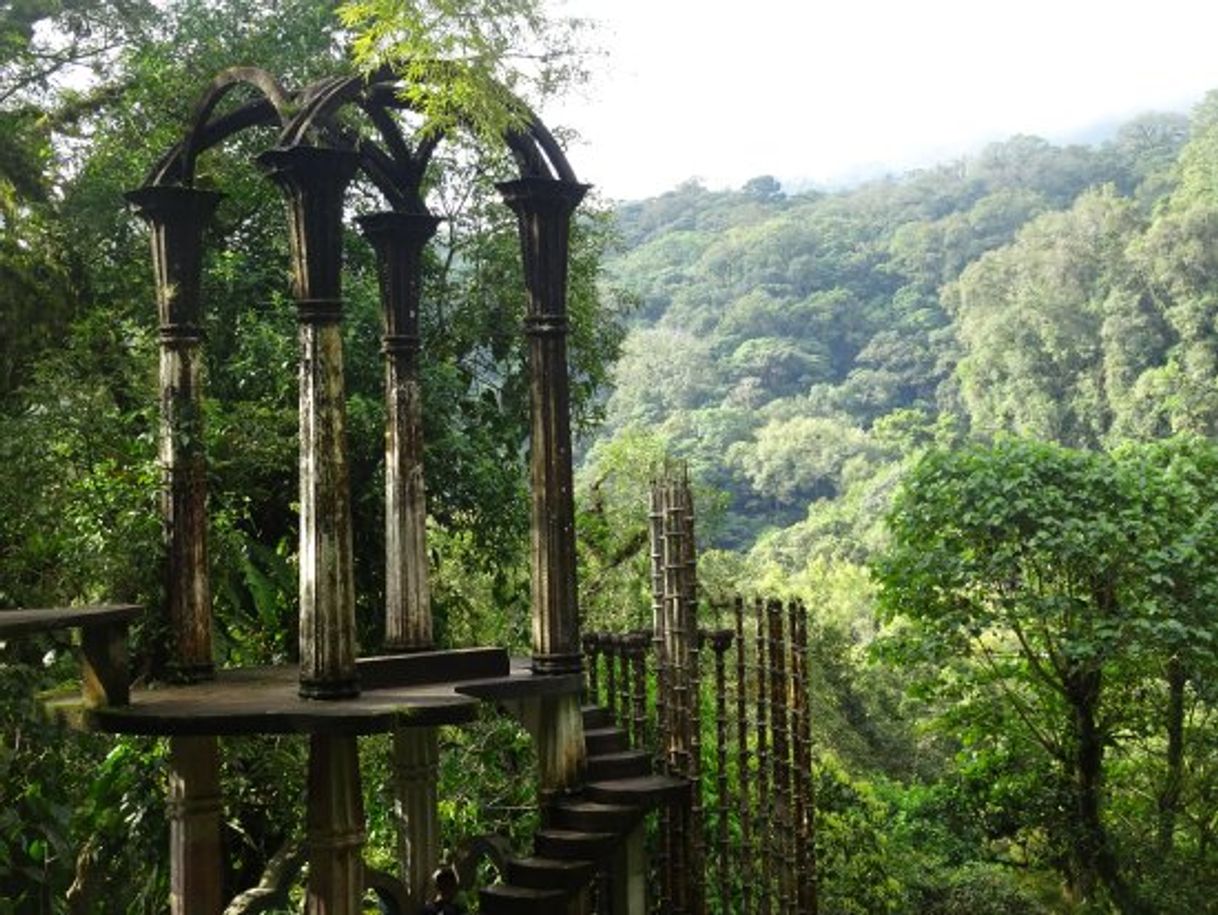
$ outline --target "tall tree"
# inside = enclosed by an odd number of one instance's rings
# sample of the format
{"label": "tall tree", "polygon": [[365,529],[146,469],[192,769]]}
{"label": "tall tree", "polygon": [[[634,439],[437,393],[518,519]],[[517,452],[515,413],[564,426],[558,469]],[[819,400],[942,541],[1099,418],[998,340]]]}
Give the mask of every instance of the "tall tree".
{"label": "tall tree", "polygon": [[911,641],[923,653],[964,662],[951,666],[953,674],[992,686],[991,701],[1012,711],[1031,746],[1038,746],[1055,768],[1065,809],[1042,824],[1065,850],[1064,876],[1080,900],[1095,900],[1102,888],[1123,913],[1150,911],[1123,871],[1104,819],[1104,759],[1128,711],[1108,697],[1129,659],[1157,647],[1144,624],[1153,619],[1140,584],[1161,534],[1141,501],[1142,475],[1106,455],[1010,439],[991,446],[928,454],[907,478],[891,517],[893,547],[878,566],[881,604],[890,616],[904,615],[917,626]]}

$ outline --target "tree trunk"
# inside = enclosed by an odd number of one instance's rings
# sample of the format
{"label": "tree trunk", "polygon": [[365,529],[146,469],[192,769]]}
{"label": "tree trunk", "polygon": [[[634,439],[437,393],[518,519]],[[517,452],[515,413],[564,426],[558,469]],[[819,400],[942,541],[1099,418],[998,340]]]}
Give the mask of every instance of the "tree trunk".
{"label": "tree trunk", "polygon": [[1184,696],[1187,674],[1178,656],[1173,656],[1168,663],[1166,675],[1168,687],[1168,700],[1166,722],[1168,743],[1166,754],[1166,776],[1158,801],[1158,846],[1161,854],[1168,854],[1173,850],[1175,825],[1183,783],[1184,736],[1183,731],[1184,707]]}
{"label": "tree trunk", "polygon": [[1150,912],[1121,876],[1118,863],[1111,849],[1100,812],[1103,774],[1104,736],[1096,721],[1102,685],[1101,670],[1088,667],[1077,667],[1066,676],[1066,694],[1072,709],[1075,742],[1074,775],[1074,807],[1075,821],[1071,836],[1075,878],[1081,902],[1093,902],[1100,886],[1107,890],[1112,902],[1122,915],[1142,915]]}

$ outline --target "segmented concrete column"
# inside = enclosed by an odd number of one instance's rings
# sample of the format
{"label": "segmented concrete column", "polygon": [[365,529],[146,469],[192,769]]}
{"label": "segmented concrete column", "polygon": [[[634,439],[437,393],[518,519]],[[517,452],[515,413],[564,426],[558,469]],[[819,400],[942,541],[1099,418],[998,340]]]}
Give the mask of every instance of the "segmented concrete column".
{"label": "segmented concrete column", "polygon": [[308,781],[307,839],[309,851],[309,872],[305,909],[306,915],[361,915],[364,878],[362,851],[365,841],[365,821],[360,780],[357,740],[356,736],[315,734],[311,736]]}
{"label": "segmented concrete column", "polygon": [[400,876],[409,893],[410,912],[421,911],[427,901],[427,889],[432,874],[439,864],[440,838],[437,798],[438,763],[439,759],[437,732],[434,727],[399,728],[394,734],[393,757],[395,800],[395,813],[398,829]]}
{"label": "segmented concrete column", "polygon": [[358,222],[376,251],[384,324],[383,351],[386,359],[385,506],[386,577],[385,648],[390,651],[426,650],[433,647],[426,540],[426,505],[423,463],[422,408],[418,369],[420,347],[419,326],[422,251],[440,222],[428,214],[385,212],[362,217]]}
{"label": "segmented concrete column", "polygon": [[170,826],[170,915],[219,915],[223,908],[222,891],[223,879],[220,831],[221,818],[220,761],[217,737],[175,737],[170,739],[170,760],[168,809]]}
{"label": "segmented concrete column", "polygon": [[308,698],[335,699],[359,694],[355,668],[356,649],[350,501],[345,433],[345,404],[341,326],[342,207],[344,192],[358,162],[356,153],[311,146],[269,150],[258,157],[259,163],[282,190],[287,201],[293,283],[299,316],[300,565],[300,694]]}
{"label": "segmented concrete column", "polygon": [[567,318],[566,291],[570,216],[586,192],[586,186],[542,178],[527,178],[498,185],[505,201],[518,217],[528,302],[525,330],[529,340],[531,427],[533,669],[540,673],[561,673],[581,670],[581,652],[577,601],[568,365],[566,355]]}
{"label": "segmented concrete column", "polygon": [[[166,554],[165,585],[168,634],[166,675],[181,682],[209,679],[214,675],[212,652],[212,613],[208,573],[205,457],[201,405],[201,322],[200,287],[203,233],[219,201],[220,194],[177,186],[150,186],[126,195],[150,227],[160,335],[160,414],[159,457],[162,475],[161,503]],[[217,915],[222,908],[221,812],[218,741],[215,737],[171,738],[168,816],[170,823],[170,907],[173,915]]]}
{"label": "segmented concrete column", "polygon": [[126,195],[150,227],[160,333],[160,462],[163,476],[162,507],[167,556],[165,583],[169,638],[167,664],[170,678],[189,681],[207,679],[213,675],[210,591],[208,577],[206,496],[206,470],[201,409],[200,351],[201,317],[199,297],[202,235],[221,195],[177,186],[150,186]]}

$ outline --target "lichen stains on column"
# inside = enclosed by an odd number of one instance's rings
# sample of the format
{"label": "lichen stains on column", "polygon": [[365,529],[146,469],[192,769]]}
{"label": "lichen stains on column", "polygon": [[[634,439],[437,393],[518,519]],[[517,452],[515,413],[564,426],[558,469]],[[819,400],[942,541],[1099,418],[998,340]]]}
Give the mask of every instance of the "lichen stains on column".
{"label": "lichen stains on column", "polygon": [[539,673],[577,672],[582,668],[577,598],[568,365],[566,351],[567,323],[566,291],[570,216],[587,190],[586,186],[542,178],[526,178],[498,185],[504,199],[518,217],[527,292],[525,332],[529,339],[531,430],[533,669]]}
{"label": "lichen stains on column", "polygon": [[220,828],[222,811],[220,779],[220,758],[217,737],[174,737],[169,740],[170,758],[168,789],[168,815],[170,827],[170,915],[219,915],[223,907],[223,853]]}
{"label": "lichen stains on column", "polygon": [[314,734],[310,739],[308,783],[307,838],[309,853],[309,874],[305,905],[305,915],[361,915],[364,880],[362,853],[366,835],[359,765],[357,737]]}
{"label": "lichen stains on column", "polygon": [[300,694],[306,698],[335,699],[358,695],[355,665],[356,651],[351,516],[345,432],[345,404],[341,318],[342,205],[345,189],[357,165],[356,153],[308,146],[271,150],[258,157],[259,163],[281,189],[287,201],[293,284],[299,320],[300,551]]}
{"label": "lichen stains on column", "polygon": [[439,753],[437,731],[434,727],[400,728],[393,734],[394,815],[398,830],[398,855],[401,878],[407,889],[412,911],[420,911],[427,902],[427,889],[432,874],[439,863],[440,849],[440,832],[437,790]]}
{"label": "lichen stains on column", "polygon": [[202,234],[220,199],[219,194],[178,186],[147,186],[126,195],[150,227],[160,334],[160,422],[159,455],[163,479],[162,511],[166,549],[167,677],[188,682],[213,676],[211,601],[208,574],[206,492],[206,460],[203,445],[200,366],[201,311],[199,298]]}
{"label": "lichen stains on column", "polygon": [[423,467],[422,400],[419,380],[421,272],[421,260],[424,247],[437,228],[438,220],[426,213],[382,212],[359,218],[362,230],[376,251],[384,327],[386,429],[385,434],[385,524],[386,558],[385,648],[389,651],[415,651],[433,648],[426,536],[426,502]]}

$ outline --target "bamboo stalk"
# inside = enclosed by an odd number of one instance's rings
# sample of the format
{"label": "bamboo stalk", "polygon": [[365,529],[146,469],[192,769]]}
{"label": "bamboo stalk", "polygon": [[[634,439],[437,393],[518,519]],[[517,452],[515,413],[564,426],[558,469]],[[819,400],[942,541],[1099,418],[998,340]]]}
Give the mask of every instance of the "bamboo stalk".
{"label": "bamboo stalk", "polygon": [[753,858],[749,768],[746,657],[744,622],[745,603],[743,597],[736,597],[734,605],[736,643],[736,713],[737,735],[737,802],[739,810],[742,854],[740,861],[740,895],[741,915],[748,915],[751,911]]}
{"label": "bamboo stalk", "polygon": [[771,915],[772,881],[773,874],[771,820],[769,801],[769,777],[770,765],[768,743],[768,728],[769,710],[767,677],[769,672],[764,603],[759,598],[755,600],[756,624],[757,682],[757,785],[758,813],[757,822],[760,882],[759,880],[758,909],[759,915]]}

